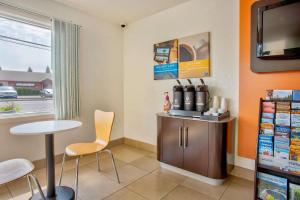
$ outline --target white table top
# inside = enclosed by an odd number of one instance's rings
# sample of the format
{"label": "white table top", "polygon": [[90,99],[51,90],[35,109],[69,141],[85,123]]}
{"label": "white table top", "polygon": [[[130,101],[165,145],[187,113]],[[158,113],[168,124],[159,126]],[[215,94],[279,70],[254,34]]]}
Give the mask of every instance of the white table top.
{"label": "white table top", "polygon": [[16,126],[10,129],[10,133],[14,135],[40,135],[53,134],[68,130],[69,130],[80,127],[82,124],[81,122],[72,120],[53,120],[49,121],[42,121],[30,123],[25,124]]}

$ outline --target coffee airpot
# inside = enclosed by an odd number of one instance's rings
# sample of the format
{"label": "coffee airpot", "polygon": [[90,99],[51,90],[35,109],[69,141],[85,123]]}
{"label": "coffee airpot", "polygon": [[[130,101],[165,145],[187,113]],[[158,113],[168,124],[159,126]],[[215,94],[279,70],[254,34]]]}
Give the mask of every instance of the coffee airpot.
{"label": "coffee airpot", "polygon": [[208,87],[205,83],[203,79],[200,79],[201,83],[201,85],[198,85],[196,88],[196,111],[203,112],[205,112],[209,110],[209,101],[210,97]]}
{"label": "coffee airpot", "polygon": [[183,110],[184,108],[183,91],[183,87],[180,81],[178,80],[176,80],[178,84],[173,87],[173,110]]}
{"label": "coffee airpot", "polygon": [[184,110],[189,111],[194,111],[195,105],[195,88],[190,79],[187,79],[189,83],[189,85],[186,85],[184,88]]}

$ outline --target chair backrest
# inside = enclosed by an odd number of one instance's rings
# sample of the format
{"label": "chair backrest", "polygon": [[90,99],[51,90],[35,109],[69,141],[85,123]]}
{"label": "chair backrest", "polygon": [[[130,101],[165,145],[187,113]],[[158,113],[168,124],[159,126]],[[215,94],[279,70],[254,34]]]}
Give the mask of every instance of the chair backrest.
{"label": "chair backrest", "polygon": [[106,145],[105,146],[109,143],[110,139],[111,132],[114,120],[114,112],[105,112],[100,110],[96,110],[95,113],[95,121],[96,139],[95,143],[96,142],[102,145]]}

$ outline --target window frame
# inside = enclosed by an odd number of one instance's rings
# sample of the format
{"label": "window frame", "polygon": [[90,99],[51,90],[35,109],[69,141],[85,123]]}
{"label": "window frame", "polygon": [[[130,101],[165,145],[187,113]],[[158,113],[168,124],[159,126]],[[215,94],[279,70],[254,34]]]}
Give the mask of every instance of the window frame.
{"label": "window frame", "polygon": [[[50,120],[55,118],[54,95],[53,96],[53,111],[51,112],[41,112],[43,111],[37,112],[17,113],[4,114],[0,114],[0,124],[3,123],[9,123],[25,121],[37,120],[42,119],[46,119]],[[50,30],[52,33],[52,29],[51,20],[49,17],[49,23],[45,23],[45,20],[41,20],[41,22],[34,16],[32,19],[26,15],[26,17],[18,14],[21,12],[11,13],[10,13],[3,11],[5,12],[0,12],[0,17],[5,19],[10,20],[21,23],[46,29]],[[52,90],[54,86],[54,81],[53,74],[52,72]],[[50,46],[50,50],[51,52],[51,48]],[[30,119],[26,118],[30,117]]]}

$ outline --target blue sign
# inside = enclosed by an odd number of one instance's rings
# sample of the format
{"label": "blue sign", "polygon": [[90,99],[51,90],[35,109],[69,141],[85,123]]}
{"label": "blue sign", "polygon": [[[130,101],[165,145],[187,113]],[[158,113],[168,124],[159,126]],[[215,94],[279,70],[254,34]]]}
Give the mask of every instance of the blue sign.
{"label": "blue sign", "polygon": [[154,80],[172,79],[177,79],[178,77],[178,63],[170,63],[166,64],[156,65],[154,67]]}

